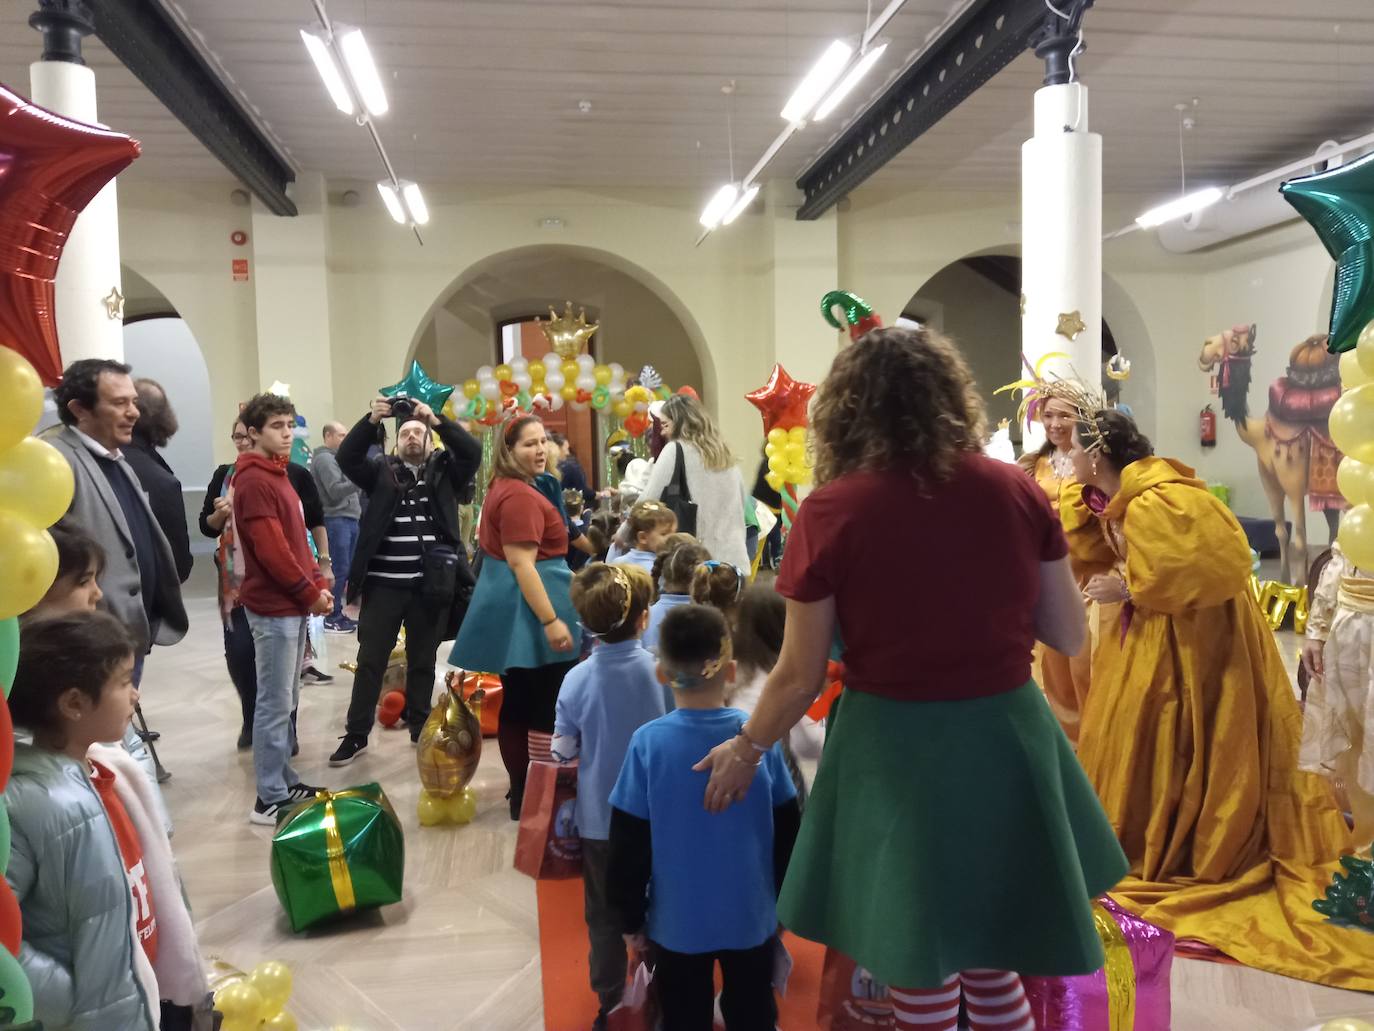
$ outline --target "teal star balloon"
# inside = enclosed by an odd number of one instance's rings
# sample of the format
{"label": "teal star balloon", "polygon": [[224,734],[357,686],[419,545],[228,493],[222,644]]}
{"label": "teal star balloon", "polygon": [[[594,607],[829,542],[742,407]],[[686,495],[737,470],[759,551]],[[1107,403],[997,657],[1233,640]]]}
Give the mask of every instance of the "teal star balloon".
{"label": "teal star balloon", "polygon": [[379,394],[388,397],[394,397],[402,394],[425,403],[436,413],[440,412],[456,388],[451,385],[445,385],[430,378],[418,361],[413,361],[408,375],[398,383],[380,389]]}
{"label": "teal star balloon", "polygon": [[1329,350],[1333,353],[1345,352],[1355,347],[1361,331],[1374,317],[1374,153],[1348,164],[1312,175],[1289,180],[1280,187],[1281,194],[1315,230],[1321,241],[1337,263],[1329,330]]}

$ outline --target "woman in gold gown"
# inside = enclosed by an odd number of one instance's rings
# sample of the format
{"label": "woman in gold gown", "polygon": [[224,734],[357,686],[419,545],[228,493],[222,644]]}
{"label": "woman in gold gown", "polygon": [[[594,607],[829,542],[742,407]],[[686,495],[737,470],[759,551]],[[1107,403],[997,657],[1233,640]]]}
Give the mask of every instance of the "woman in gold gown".
{"label": "woman in gold gown", "polygon": [[[1073,432],[1078,413],[1071,399],[1081,393],[1081,387],[1070,381],[1037,381],[1031,419],[1038,419],[1044,427],[1047,442],[1038,450],[1024,454],[1019,463],[1047,495],[1055,512],[1059,514],[1061,492],[1076,484],[1072,456]],[[1096,648],[1102,626],[1114,623],[1120,606],[1087,602],[1091,641],[1075,656],[1067,656],[1038,641],[1033,654],[1033,678],[1041,687],[1053,713],[1071,742],[1077,743],[1080,732],[1081,716],[1091,681],[1092,655]],[[1102,563],[1072,557],[1074,576],[1082,587],[1093,576],[1110,568]]]}
{"label": "woman in gold gown", "polygon": [[1095,659],[1078,754],[1131,863],[1130,875],[1111,893],[1123,906],[1183,938],[1199,940],[1248,966],[1346,989],[1374,990],[1374,940],[1366,932],[1329,924],[1311,908],[1353,843],[1326,781],[1297,769],[1302,718],[1273,637],[1248,591],[1250,555],[1244,532],[1231,514],[1182,463],[1157,457],[1128,416],[1083,400],[1073,454],[1079,485],[1065,490],[1061,506],[1073,553],[1084,561],[1108,563],[1112,569],[1088,581],[1088,596],[1123,603],[1118,629],[1104,635]]}

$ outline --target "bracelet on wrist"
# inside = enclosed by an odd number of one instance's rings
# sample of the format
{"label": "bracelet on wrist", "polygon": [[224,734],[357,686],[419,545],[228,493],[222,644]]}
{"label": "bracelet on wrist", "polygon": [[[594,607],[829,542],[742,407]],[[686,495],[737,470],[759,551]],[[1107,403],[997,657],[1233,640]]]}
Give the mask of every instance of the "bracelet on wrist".
{"label": "bracelet on wrist", "polygon": [[770,748],[760,745],[751,738],[742,726],[738,733],[738,737],[744,740],[758,755],[766,754]]}
{"label": "bracelet on wrist", "polygon": [[541,621],[541,626],[546,628],[550,626],[554,623],[558,621],[559,618],[556,614],[547,621]]}
{"label": "bracelet on wrist", "polygon": [[332,557],[328,555],[322,555],[317,558],[318,563],[323,564],[328,564],[332,565]]}

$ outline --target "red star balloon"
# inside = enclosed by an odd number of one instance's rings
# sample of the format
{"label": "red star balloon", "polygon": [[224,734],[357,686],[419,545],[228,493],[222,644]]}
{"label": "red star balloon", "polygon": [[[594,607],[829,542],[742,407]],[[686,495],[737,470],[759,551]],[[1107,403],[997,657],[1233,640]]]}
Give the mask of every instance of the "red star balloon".
{"label": "red star balloon", "polygon": [[808,421],[807,411],[810,400],[816,389],[815,385],[794,380],[780,364],[775,364],[765,385],[745,395],[746,399],[759,410],[763,418],[765,435],[774,428],[788,429],[807,426]]}
{"label": "red star balloon", "polygon": [[54,280],[60,258],[76,217],[104,186],[139,155],[139,144],[124,134],[74,121],[37,106],[0,85],[0,345],[11,347],[30,361],[46,385],[58,384],[63,368],[54,313]]}

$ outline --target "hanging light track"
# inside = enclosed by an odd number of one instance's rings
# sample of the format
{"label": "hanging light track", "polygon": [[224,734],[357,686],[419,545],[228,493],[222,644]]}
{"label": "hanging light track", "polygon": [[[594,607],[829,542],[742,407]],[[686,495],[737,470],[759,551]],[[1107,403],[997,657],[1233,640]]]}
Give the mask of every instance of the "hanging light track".
{"label": "hanging light track", "polygon": [[331,99],[340,112],[351,117],[368,132],[384,168],[386,176],[376,184],[387,211],[398,224],[409,225],[421,246],[423,241],[418,227],[429,223],[429,213],[419,186],[416,182],[398,177],[373,120],[388,113],[389,103],[378,69],[360,27],[330,20],[323,0],[311,0],[319,23],[301,28],[300,35]]}

